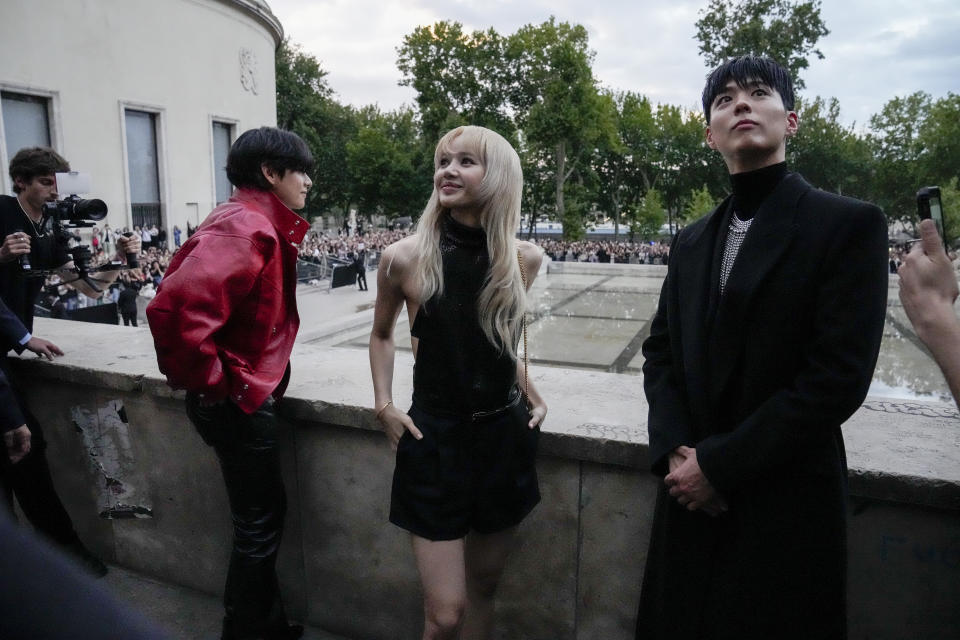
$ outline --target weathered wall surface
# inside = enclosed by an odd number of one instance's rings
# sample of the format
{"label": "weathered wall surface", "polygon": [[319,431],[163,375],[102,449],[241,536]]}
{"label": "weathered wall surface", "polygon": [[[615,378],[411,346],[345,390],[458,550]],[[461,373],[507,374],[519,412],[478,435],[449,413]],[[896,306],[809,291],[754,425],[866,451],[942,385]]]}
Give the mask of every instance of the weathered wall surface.
{"label": "weathered wall surface", "polygon": [[[186,421],[181,400],[164,386],[156,367],[147,330],[38,319],[36,332],[66,348],[68,354],[54,364],[29,360],[19,367],[30,387],[30,400],[47,433],[55,481],[83,537],[95,551],[111,561],[174,583],[219,594],[225,576],[230,528],[226,496],[214,455]],[[523,524],[498,597],[499,638],[550,640],[631,639],[657,481],[646,472],[646,409],[637,377],[534,367],[533,378],[552,403],[538,460],[543,501]],[[290,506],[279,565],[286,598],[293,616],[351,637],[392,640],[419,636],[422,598],[407,535],[387,522],[393,456],[366,407],[372,395],[364,352],[297,345],[294,357],[294,377],[285,410],[291,424],[283,442],[283,461]],[[851,468],[850,570],[850,626],[853,639],[960,638],[960,420],[952,405],[869,400],[845,428]],[[410,392],[409,364],[400,354],[395,385],[397,399]]]}

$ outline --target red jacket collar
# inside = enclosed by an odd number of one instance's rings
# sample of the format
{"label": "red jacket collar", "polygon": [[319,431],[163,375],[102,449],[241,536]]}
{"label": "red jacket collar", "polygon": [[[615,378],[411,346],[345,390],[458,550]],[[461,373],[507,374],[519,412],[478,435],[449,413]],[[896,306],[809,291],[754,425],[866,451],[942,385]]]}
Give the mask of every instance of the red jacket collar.
{"label": "red jacket collar", "polygon": [[242,203],[261,212],[271,221],[279,236],[294,244],[298,244],[302,242],[309,228],[309,223],[303,218],[289,208],[272,192],[246,188],[238,188],[229,201]]}

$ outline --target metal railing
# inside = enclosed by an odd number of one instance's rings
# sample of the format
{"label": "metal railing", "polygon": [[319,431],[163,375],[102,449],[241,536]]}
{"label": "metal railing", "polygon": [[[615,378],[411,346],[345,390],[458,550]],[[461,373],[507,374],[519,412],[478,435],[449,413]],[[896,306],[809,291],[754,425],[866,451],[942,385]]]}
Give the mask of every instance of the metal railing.
{"label": "metal railing", "polygon": [[155,224],[160,227],[162,223],[161,218],[161,207],[160,203],[132,203],[131,210],[132,225],[142,227],[140,228],[148,227]]}

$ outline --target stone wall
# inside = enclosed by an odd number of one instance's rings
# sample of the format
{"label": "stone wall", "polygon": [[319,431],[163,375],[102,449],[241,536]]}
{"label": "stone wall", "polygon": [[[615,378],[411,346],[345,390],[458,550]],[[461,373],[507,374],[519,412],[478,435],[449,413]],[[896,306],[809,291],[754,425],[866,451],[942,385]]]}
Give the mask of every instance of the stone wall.
{"label": "stone wall", "polygon": [[[28,359],[18,366],[30,389],[30,401],[50,441],[49,455],[56,483],[85,541],[107,560],[172,583],[219,594],[225,576],[230,528],[226,496],[213,453],[187,423],[180,398],[166,387],[156,368],[148,330],[37,319],[37,333],[65,347],[69,353],[54,364]],[[551,404],[538,462],[543,500],[523,525],[498,596],[498,638],[516,640],[622,640],[631,639],[657,481],[646,472],[646,409],[638,377],[534,367],[531,375]],[[387,522],[393,455],[367,407],[373,398],[365,352],[296,345],[293,361],[294,375],[284,409],[290,423],[281,447],[290,507],[279,565],[285,596],[293,616],[349,637],[391,640],[420,637],[421,593],[407,535]],[[851,468],[850,571],[850,626],[853,639],[960,638],[960,453],[960,420],[954,407],[941,404],[896,402],[870,398],[845,428]],[[408,397],[411,383],[409,355],[398,354],[394,397]]]}

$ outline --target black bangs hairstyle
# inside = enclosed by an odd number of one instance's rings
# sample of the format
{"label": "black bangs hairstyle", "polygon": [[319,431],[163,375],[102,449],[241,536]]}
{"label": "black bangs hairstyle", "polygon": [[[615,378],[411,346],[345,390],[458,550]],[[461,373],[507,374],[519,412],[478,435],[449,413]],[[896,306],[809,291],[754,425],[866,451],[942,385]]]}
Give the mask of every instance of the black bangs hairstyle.
{"label": "black bangs hairstyle", "polygon": [[709,125],[711,116],[710,109],[715,98],[724,91],[731,78],[742,88],[758,81],[778,91],[787,112],[795,109],[795,99],[792,80],[787,70],[771,58],[749,55],[745,55],[730,59],[715,69],[708,75],[702,95],[702,104],[707,124]]}
{"label": "black bangs hairstyle", "polygon": [[21,189],[16,184],[17,178],[28,184],[35,178],[42,176],[49,176],[57,173],[70,171],[70,164],[53,149],[44,147],[28,147],[19,150],[10,161],[9,168],[9,174],[14,184],[13,189],[15,193],[20,193]]}
{"label": "black bangs hairstyle", "polygon": [[271,185],[262,173],[261,166],[265,165],[282,176],[288,171],[301,171],[308,174],[312,172],[315,163],[311,152],[305,141],[295,133],[273,127],[262,127],[249,130],[240,135],[230,148],[227,159],[226,172],[229,181],[237,188],[251,188],[263,191],[271,191]]}

